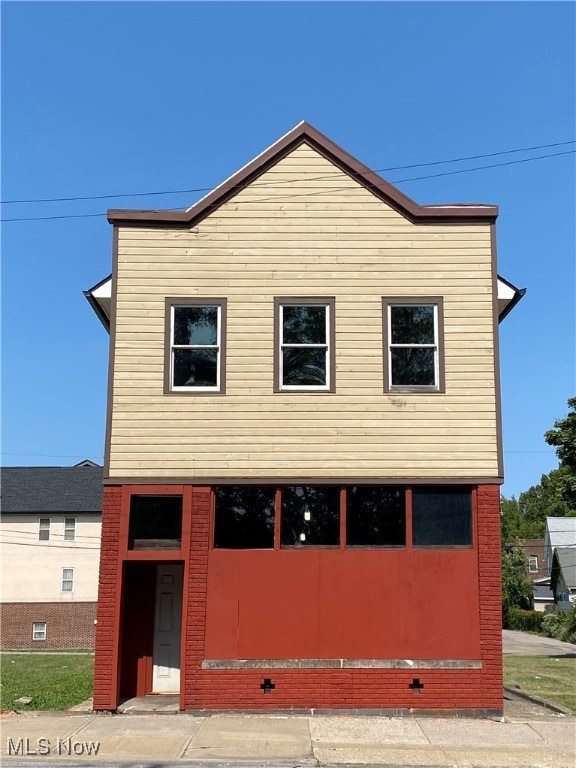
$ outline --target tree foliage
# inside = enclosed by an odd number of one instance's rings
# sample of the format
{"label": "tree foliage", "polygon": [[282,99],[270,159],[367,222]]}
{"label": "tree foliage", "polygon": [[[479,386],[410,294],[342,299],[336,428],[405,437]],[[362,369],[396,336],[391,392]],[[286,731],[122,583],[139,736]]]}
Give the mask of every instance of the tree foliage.
{"label": "tree foliage", "polygon": [[503,621],[505,628],[508,624],[508,618],[513,607],[526,609],[531,607],[532,583],[528,577],[527,556],[521,548],[513,548],[509,550],[504,549],[502,553],[502,591]]}
{"label": "tree foliage", "polygon": [[502,538],[506,543],[519,539],[544,538],[546,517],[555,517],[576,516],[576,397],[568,399],[568,405],[571,410],[566,418],[556,421],[553,429],[547,431],[544,437],[547,443],[556,447],[560,464],[558,468],[541,477],[540,483],[521,493],[518,498],[502,499],[501,508]]}
{"label": "tree foliage", "polygon": [[571,514],[576,514],[576,396],[568,400],[569,413],[565,418],[556,421],[553,428],[545,433],[545,439],[548,444],[556,447],[556,452],[560,462],[559,470],[561,474],[559,480],[561,487],[562,497],[571,510]]}

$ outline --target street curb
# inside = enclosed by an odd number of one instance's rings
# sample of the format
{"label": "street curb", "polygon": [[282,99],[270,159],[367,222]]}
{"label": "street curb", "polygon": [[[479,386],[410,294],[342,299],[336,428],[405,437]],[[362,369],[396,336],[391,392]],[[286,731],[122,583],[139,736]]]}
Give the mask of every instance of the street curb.
{"label": "street curb", "polygon": [[571,710],[558,704],[549,701],[534,694],[531,694],[526,692],[520,688],[513,685],[504,685],[504,692],[517,696],[530,702],[543,707],[559,714],[567,715],[573,717],[574,715]]}

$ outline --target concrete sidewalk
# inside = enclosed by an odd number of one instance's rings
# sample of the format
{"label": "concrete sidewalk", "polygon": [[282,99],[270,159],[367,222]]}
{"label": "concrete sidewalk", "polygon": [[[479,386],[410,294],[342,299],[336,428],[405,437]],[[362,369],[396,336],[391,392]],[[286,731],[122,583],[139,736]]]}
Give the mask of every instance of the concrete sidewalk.
{"label": "concrete sidewalk", "polygon": [[492,720],[344,715],[215,714],[203,717],[184,713],[178,714],[115,715],[75,713],[12,714],[2,717],[2,757],[5,765],[10,765],[10,752],[20,766],[24,762],[35,766],[46,761],[46,751],[51,750],[50,764],[55,757],[70,765],[94,764],[101,761],[112,764],[153,762],[157,768],[164,762],[188,764],[213,763],[306,766],[316,765],[445,766],[464,768],[475,766],[518,768],[574,768],[576,755],[576,718],[550,713]]}

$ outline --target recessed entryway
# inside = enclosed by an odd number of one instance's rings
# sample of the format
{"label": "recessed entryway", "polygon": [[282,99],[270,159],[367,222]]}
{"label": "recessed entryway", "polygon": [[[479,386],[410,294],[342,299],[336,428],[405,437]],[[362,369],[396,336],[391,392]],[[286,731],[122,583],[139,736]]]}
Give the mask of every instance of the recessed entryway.
{"label": "recessed entryway", "polygon": [[182,565],[177,564],[157,565],[154,626],[152,693],[178,693],[180,689],[180,655],[182,600]]}

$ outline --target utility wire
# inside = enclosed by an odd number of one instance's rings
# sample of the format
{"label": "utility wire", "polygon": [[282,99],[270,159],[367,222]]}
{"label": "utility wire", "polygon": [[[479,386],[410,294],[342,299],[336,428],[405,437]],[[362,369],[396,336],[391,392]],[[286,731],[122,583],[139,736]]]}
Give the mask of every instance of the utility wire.
{"label": "utility wire", "polygon": [[[84,514],[101,514],[101,509],[89,512],[77,512],[73,513],[59,512],[27,512],[22,514],[28,514],[30,518],[51,519],[55,516],[61,516],[65,517],[69,514],[74,514],[75,519],[79,518],[86,524],[82,517]],[[53,539],[43,540],[38,539],[38,530],[30,530],[28,531],[10,528],[3,533],[12,536],[17,534],[21,535],[34,537],[34,543],[38,542],[43,544],[47,541],[50,542],[50,546],[54,546]],[[82,539],[92,539],[101,540],[101,535],[94,536],[87,534],[76,534],[76,538],[67,542],[71,544],[79,542]]]}
{"label": "utility wire", "polygon": [[[531,158],[527,158],[520,160],[510,161],[465,169],[450,171],[434,174],[395,180],[391,183],[395,185],[402,183],[419,180],[460,174],[493,168],[518,164],[559,156],[576,153],[576,150],[568,150],[563,152],[538,156]],[[348,187],[323,189],[316,192],[312,192],[298,193],[291,195],[284,194],[271,196],[267,198],[253,199],[246,200],[251,204],[262,202],[269,202],[279,198],[283,200],[288,198],[313,196],[330,192],[348,191]]]}
{"label": "utility wire", "polygon": [[[125,197],[139,197],[178,194],[185,194],[209,191],[213,188],[194,188],[190,189],[159,191],[83,196],[79,196],[10,200],[0,201],[1,205],[58,202],[83,201],[90,200],[111,199]],[[395,171],[423,167],[427,167],[493,157],[516,153],[567,145],[576,143],[576,139],[570,141],[558,142],[508,150],[437,161],[374,169],[375,173]],[[279,183],[290,183],[291,180],[270,182],[254,182],[252,186],[266,186]],[[310,179],[311,180],[322,180],[327,179],[340,172],[336,172]],[[238,184],[227,187],[223,185],[222,189],[234,189]]]}
{"label": "utility wire", "polygon": [[[87,546],[79,546],[72,548],[64,545],[52,544],[51,547],[52,549],[59,548],[67,549],[69,552],[77,550],[99,551],[100,547],[98,546],[89,547]],[[35,547],[37,546],[36,543],[28,543],[5,540],[1,540],[3,545]]]}
{"label": "utility wire", "polygon": [[[570,154],[576,153],[576,150],[569,150],[562,152],[542,155],[530,158],[525,158],[520,160],[510,161],[471,168],[444,172],[428,175],[397,180],[393,181],[392,184],[397,184],[430,178],[434,178],[483,170],[525,163]],[[20,217],[0,219],[0,223],[31,221],[64,219],[98,217],[103,217],[108,214],[102,213],[93,213],[91,214],[74,214],[47,216],[31,217]],[[251,203],[260,202],[268,202],[277,199],[293,198],[346,190],[346,188],[330,188],[314,193],[307,192],[290,195],[276,195],[256,200],[252,200],[246,201]]]}
{"label": "utility wire", "polygon": [[[86,458],[86,454],[76,454],[72,455],[62,454],[45,454],[23,453],[5,452],[1,451],[0,455],[5,456],[32,456],[36,457],[57,458],[78,458],[82,457]],[[96,457],[100,459],[104,459],[101,455]],[[6,467],[1,468],[6,470]]]}

